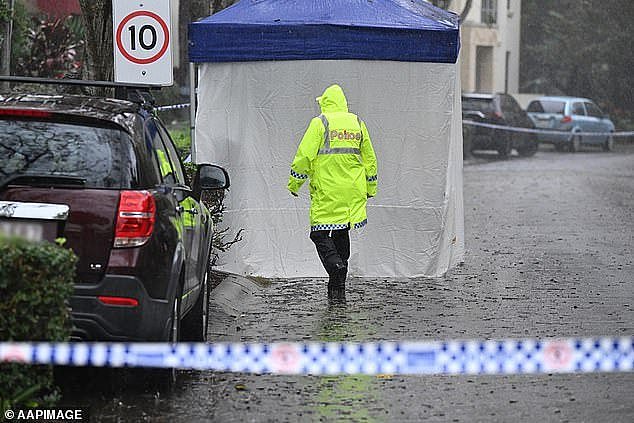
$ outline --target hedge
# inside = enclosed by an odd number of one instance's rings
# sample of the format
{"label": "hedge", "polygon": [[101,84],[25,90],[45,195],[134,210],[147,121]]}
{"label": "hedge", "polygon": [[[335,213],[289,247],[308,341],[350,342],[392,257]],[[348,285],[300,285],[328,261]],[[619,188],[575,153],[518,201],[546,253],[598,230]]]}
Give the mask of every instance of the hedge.
{"label": "hedge", "polygon": [[[48,242],[34,243],[22,239],[0,236],[0,341],[64,341],[69,340],[71,329],[68,301],[73,291],[73,284],[77,259],[72,251]],[[22,406],[51,405],[57,394],[53,385],[52,366],[35,366],[12,363],[2,363],[0,367],[0,407],[3,411],[8,408]]]}

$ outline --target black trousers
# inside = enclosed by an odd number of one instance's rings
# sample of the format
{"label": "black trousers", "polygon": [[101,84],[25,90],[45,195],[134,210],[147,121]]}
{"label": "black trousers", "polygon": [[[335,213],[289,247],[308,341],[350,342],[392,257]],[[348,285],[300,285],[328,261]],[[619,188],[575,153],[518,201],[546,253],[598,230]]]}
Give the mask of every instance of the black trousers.
{"label": "black trousers", "polygon": [[320,259],[331,280],[343,275],[343,280],[345,283],[345,276],[347,272],[347,266],[350,255],[350,249],[349,228],[338,230],[320,230],[311,232],[310,237],[316,247]]}

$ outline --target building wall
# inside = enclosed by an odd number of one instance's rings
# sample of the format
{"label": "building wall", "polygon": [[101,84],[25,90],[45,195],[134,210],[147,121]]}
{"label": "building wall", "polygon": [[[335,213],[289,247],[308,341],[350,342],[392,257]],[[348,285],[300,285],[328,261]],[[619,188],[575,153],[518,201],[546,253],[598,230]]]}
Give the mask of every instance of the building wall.
{"label": "building wall", "polygon": [[[492,25],[482,21],[482,13],[483,0],[474,0],[470,11],[461,27],[461,43],[460,62],[462,78],[462,88],[464,92],[502,92],[517,93],[519,89],[520,21],[521,17],[521,0],[497,0],[497,20]],[[449,9],[460,14],[466,0],[453,0]],[[508,75],[507,72],[507,53],[508,55]]]}

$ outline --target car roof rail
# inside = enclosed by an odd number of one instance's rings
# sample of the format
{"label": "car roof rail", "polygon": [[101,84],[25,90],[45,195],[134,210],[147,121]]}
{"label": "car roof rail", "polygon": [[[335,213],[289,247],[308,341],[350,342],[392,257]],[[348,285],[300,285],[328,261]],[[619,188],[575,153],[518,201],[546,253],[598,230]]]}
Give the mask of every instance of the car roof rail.
{"label": "car roof rail", "polygon": [[15,76],[0,75],[0,82],[41,84],[54,85],[64,85],[90,87],[111,88],[115,89],[114,97],[118,99],[127,100],[133,102],[150,109],[154,107],[155,101],[153,96],[149,90],[158,90],[162,87],[153,85],[135,84],[107,81],[72,79],[45,78],[37,77]]}

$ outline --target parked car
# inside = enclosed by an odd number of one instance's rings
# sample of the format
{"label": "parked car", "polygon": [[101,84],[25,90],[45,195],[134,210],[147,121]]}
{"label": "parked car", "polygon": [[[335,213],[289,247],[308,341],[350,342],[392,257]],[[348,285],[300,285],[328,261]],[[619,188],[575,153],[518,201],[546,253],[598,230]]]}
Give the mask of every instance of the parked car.
{"label": "parked car", "polygon": [[[537,128],[560,131],[561,134],[546,133],[538,134],[538,142],[553,144],[558,151],[564,151],[577,152],[583,144],[601,145],[605,151],[613,150],[613,138],[609,133],[614,132],[615,126],[611,121],[592,100],[585,98],[558,96],[545,96],[532,101],[527,108],[528,114]],[[603,135],[591,136],[574,135],[582,132],[586,133],[591,132],[603,133]]]}
{"label": "parked car", "polygon": [[193,181],[189,181],[168,132],[146,103],[82,96],[0,95],[0,207],[3,232],[13,235],[23,235],[35,240],[63,237],[79,258],[74,293],[70,301],[73,326],[72,339],[78,341],[204,341],[206,337],[209,286],[207,280],[208,261],[214,227],[210,212],[200,200],[201,191],[227,188],[230,180],[225,170],[215,165],[199,164]]}
{"label": "parked car", "polygon": [[[462,93],[462,114],[464,120],[513,127],[533,129],[535,126],[531,120],[513,97],[504,93],[490,94]],[[468,125],[464,125],[465,152],[469,153],[474,150],[496,150],[501,157],[507,157],[513,148],[522,156],[531,156],[535,154],[538,146],[534,134],[518,132]]]}

